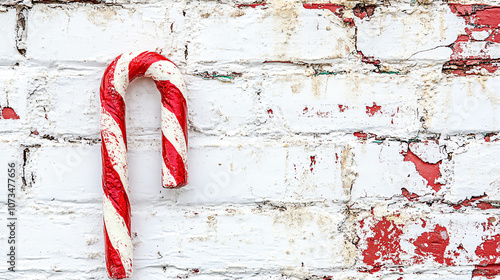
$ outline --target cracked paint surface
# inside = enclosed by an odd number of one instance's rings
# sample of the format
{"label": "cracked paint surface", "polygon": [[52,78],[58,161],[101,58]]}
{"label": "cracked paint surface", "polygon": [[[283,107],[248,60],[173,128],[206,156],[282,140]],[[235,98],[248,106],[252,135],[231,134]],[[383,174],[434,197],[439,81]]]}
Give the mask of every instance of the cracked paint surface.
{"label": "cracked paint surface", "polygon": [[500,7],[480,4],[467,5],[455,4],[450,3],[449,6],[452,12],[466,21],[465,34],[461,35],[457,39],[451,46],[453,52],[448,62],[443,67],[443,72],[459,75],[468,75],[481,73],[483,70],[487,73],[493,73],[498,69],[499,63],[496,51],[500,42],[499,26],[500,22]]}
{"label": "cracked paint surface", "polygon": [[[191,182],[182,192],[157,191],[160,150],[158,139],[160,113],[155,86],[142,79],[133,82],[126,97],[130,179],[134,193],[132,222],[137,231],[131,233],[138,262],[136,279],[236,278],[316,279],[499,279],[499,273],[500,103],[498,99],[498,3],[494,1],[449,3],[422,0],[397,2],[351,1],[139,1],[117,0],[81,1],[10,1],[0,4],[0,32],[5,35],[0,43],[1,164],[14,159],[19,165],[19,193],[24,219],[39,236],[25,238],[18,254],[23,257],[23,278],[100,279],[105,277],[102,264],[102,232],[98,230],[101,212],[99,119],[95,90],[105,66],[117,53],[139,48],[156,49],[178,64],[188,87]],[[38,263],[50,257],[54,267],[44,268]],[[74,236],[82,236],[86,242],[75,242]],[[0,278],[11,279],[2,270]]]}

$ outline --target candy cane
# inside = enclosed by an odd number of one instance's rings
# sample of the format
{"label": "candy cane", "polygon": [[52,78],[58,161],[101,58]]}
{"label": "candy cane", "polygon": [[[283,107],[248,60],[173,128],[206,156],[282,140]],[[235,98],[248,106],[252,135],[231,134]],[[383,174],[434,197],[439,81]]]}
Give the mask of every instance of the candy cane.
{"label": "candy cane", "polygon": [[131,81],[140,76],[151,77],[154,81],[161,94],[161,120],[162,142],[162,183],[164,188],[178,188],[184,186],[187,180],[186,160],[187,156],[187,122],[186,117],[187,109],[185,97],[186,87],[179,71],[174,63],[156,52],[128,52],[119,56],[109,65],[104,74],[100,88],[101,108],[101,119],[102,159],[104,201],[103,205],[105,248],[108,277],[120,279],[130,277],[132,273],[132,258],[133,248],[131,238],[130,211],[127,160],[127,147],[125,121],[125,105],[124,100],[126,89]]}

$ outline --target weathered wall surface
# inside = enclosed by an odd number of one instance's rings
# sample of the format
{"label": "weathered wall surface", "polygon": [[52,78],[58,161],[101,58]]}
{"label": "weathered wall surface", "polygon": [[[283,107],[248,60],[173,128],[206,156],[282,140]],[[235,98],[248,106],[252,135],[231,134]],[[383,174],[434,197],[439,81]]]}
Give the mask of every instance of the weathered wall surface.
{"label": "weathered wall surface", "polygon": [[[106,279],[102,225],[99,107],[98,89],[105,66],[120,53],[140,49],[157,50],[177,63],[187,82],[189,114],[189,185],[179,191],[160,188],[160,98],[151,79],[138,79],[129,86],[127,98],[127,119],[135,273],[132,279],[433,279],[500,279],[500,135],[500,9],[500,2],[380,1],[266,1],[44,0],[30,1],[2,0],[0,7],[0,220],[0,279]],[[8,236],[7,165],[10,161],[17,164],[17,260],[15,273],[7,271]]]}

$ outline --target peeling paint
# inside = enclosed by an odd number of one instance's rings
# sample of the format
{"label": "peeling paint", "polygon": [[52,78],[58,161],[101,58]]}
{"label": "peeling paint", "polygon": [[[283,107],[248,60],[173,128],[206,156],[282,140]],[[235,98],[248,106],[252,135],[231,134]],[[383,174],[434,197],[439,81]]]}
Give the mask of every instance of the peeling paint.
{"label": "peeling paint", "polygon": [[20,118],[12,108],[8,107],[3,107],[1,111],[1,118],[6,119],[20,119]]}
{"label": "peeling paint", "polygon": [[466,199],[457,204],[453,205],[453,208],[458,210],[459,209],[463,207],[470,207],[475,206],[483,210],[488,209],[495,208],[489,203],[485,202],[481,202],[480,200],[487,197],[487,196],[485,193],[484,195],[473,197],[469,198],[471,199]]}
{"label": "peeling paint", "polygon": [[409,192],[406,188],[402,188],[401,191],[402,189],[402,195],[407,199],[410,201],[418,201],[419,195],[414,193]]}
{"label": "peeling paint", "polygon": [[440,167],[441,161],[434,164],[429,163],[425,162],[418,157],[409,149],[407,150],[409,151],[403,152],[404,156],[404,161],[409,161],[413,163],[418,173],[427,181],[427,185],[431,187],[436,192],[440,191],[443,184],[439,183],[436,183],[436,181],[441,175],[440,171]]}
{"label": "peeling paint", "polygon": [[491,279],[495,278],[495,276],[500,275],[500,265],[498,264],[500,261],[500,250],[499,252],[500,244],[500,235],[496,235],[487,239],[481,244],[476,248],[475,254],[481,259],[480,264],[475,266],[473,273],[473,277],[485,276],[486,278]]}
{"label": "peeling paint", "polygon": [[344,6],[330,3],[319,4],[317,3],[304,3],[303,6],[304,8],[309,9],[322,9],[329,10],[340,18],[342,18],[342,14],[344,9]]}
{"label": "peeling paint", "polygon": [[372,106],[366,106],[366,114],[367,114],[372,117],[373,116],[377,113],[381,113],[381,106],[376,105],[376,104],[374,101]]}
{"label": "peeling paint", "polygon": [[439,263],[444,264],[445,260],[445,253],[446,249],[450,243],[447,229],[444,226],[436,225],[432,232],[426,232],[419,236],[413,243],[416,248],[414,253],[418,255],[414,257],[416,263],[423,263],[426,257],[431,257],[435,261]]}
{"label": "peeling paint", "polygon": [[446,62],[443,66],[443,73],[451,73],[459,76],[491,74],[497,71],[500,64],[500,59],[497,57],[492,57],[490,50],[494,45],[500,43],[500,30],[499,26],[500,22],[500,6],[480,5],[476,4],[470,5],[466,5],[451,3],[449,5],[451,11],[464,19],[467,25],[465,29],[466,34],[460,35],[454,43],[450,46],[453,52],[450,57],[450,61]]}
{"label": "peeling paint", "polygon": [[394,221],[390,221],[383,217],[383,219],[375,224],[371,229],[374,235],[374,236],[366,238],[367,247],[363,252],[363,262],[371,266],[378,267],[390,263],[397,265],[402,264],[400,257],[402,250],[400,243],[403,232],[403,225],[395,225]]}

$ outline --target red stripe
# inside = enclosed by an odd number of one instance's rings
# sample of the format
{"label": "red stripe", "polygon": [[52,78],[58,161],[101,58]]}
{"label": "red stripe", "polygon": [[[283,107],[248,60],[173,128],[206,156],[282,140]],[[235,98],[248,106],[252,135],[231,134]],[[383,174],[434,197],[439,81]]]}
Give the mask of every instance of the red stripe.
{"label": "red stripe", "polygon": [[122,264],[119,252],[111,245],[107,231],[106,226],[104,226],[105,244],[106,260],[106,264],[109,277],[110,278],[122,279],[127,277],[123,264]]}
{"label": "red stripe", "polygon": [[101,85],[100,90],[101,106],[105,109],[116,122],[120,128],[123,136],[125,145],[127,146],[126,136],[125,117],[125,103],[123,99],[120,94],[116,90],[114,83],[114,73],[116,66],[116,64],[121,55],[120,55],[109,65],[105,72],[103,76]]}
{"label": "red stripe", "polygon": [[103,142],[101,146],[102,158],[103,175],[102,180],[103,190],[105,194],[109,199],[113,206],[124,220],[130,234],[131,225],[130,220],[130,206],[128,197],[123,185],[121,179],[116,171],[113,167],[108,153],[106,147],[105,142]]}
{"label": "red stripe", "polygon": [[182,158],[172,144],[168,141],[166,137],[162,134],[162,153],[164,161],[166,166],[170,171],[176,181],[177,185],[173,186],[162,186],[168,188],[179,188],[187,184],[187,172]]}
{"label": "red stripe", "polygon": [[157,87],[161,94],[161,101],[163,106],[169,110],[174,113],[183,131],[187,145],[187,107],[185,98],[180,90],[173,84],[168,80],[166,81],[154,81]]}
{"label": "red stripe", "polygon": [[154,62],[165,60],[169,60],[161,55],[157,53],[153,52],[143,52],[131,60],[129,67],[129,82],[133,81],[135,78],[139,77],[144,76],[145,73]]}

